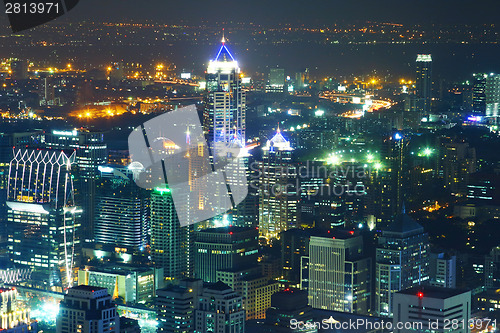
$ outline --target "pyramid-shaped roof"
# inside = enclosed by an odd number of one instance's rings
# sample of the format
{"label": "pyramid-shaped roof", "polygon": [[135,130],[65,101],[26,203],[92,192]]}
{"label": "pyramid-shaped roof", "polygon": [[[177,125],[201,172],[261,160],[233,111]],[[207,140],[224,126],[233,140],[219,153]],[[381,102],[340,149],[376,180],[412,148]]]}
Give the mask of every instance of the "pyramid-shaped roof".
{"label": "pyramid-shaped roof", "polygon": [[419,232],[423,232],[423,227],[411,217],[408,214],[405,213],[398,215],[393,223],[391,223],[385,231],[389,232],[404,233]]}

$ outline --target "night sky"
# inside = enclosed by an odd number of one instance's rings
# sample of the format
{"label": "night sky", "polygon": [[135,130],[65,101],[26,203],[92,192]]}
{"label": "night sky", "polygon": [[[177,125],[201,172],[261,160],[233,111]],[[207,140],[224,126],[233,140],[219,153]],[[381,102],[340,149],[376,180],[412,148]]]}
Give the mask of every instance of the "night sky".
{"label": "night sky", "polygon": [[140,20],[149,19],[157,21],[177,21],[184,20],[194,24],[206,19],[210,23],[225,21],[237,21],[252,22],[264,24],[283,23],[329,24],[337,22],[347,23],[370,20],[382,22],[390,21],[395,23],[428,24],[442,23],[449,24],[469,23],[473,24],[492,23],[500,22],[499,10],[500,6],[500,1],[496,0],[397,0],[341,0],[307,0],[255,0],[249,1],[235,0],[231,1],[223,0],[184,0],[180,1],[160,0],[81,0],[79,4],[68,17],[72,20],[92,19],[115,20],[121,20],[128,18]]}

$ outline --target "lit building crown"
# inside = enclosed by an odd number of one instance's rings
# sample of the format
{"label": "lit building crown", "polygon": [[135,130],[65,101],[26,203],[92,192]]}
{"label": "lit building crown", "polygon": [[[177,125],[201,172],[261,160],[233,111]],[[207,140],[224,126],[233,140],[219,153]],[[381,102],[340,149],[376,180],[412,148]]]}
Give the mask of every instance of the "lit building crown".
{"label": "lit building crown", "polygon": [[288,150],[293,150],[290,145],[290,142],[285,139],[281,133],[280,129],[278,128],[277,132],[273,137],[272,139],[267,142],[265,147],[264,150],[281,150],[279,151]]}
{"label": "lit building crown", "polygon": [[432,58],[431,54],[418,54],[417,57],[416,61],[419,62],[432,62]]}
{"label": "lit building crown", "polygon": [[212,74],[220,72],[223,73],[230,73],[234,71],[239,74],[240,70],[238,64],[225,44],[226,41],[224,35],[222,38],[222,44],[214,60],[210,60],[207,70],[208,73]]}

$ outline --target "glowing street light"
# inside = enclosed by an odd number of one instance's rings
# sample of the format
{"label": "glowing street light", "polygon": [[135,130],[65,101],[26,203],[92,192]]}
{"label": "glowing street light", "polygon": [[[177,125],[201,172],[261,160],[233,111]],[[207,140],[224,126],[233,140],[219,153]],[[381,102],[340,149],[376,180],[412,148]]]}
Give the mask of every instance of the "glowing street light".
{"label": "glowing street light", "polygon": [[340,157],[333,153],[329,155],[327,159],[327,162],[332,165],[336,165],[340,163]]}
{"label": "glowing street light", "polygon": [[418,156],[423,157],[428,157],[432,155],[434,151],[433,150],[432,148],[427,147],[425,148],[418,153]]}

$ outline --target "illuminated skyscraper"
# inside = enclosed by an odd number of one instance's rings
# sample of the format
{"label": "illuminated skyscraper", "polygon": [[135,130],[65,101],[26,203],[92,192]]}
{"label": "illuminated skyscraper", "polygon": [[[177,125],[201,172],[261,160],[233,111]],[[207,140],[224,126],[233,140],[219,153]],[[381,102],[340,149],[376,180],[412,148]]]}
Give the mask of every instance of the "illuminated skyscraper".
{"label": "illuminated skyscraper", "polygon": [[486,79],[485,95],[486,97],[486,116],[489,117],[496,118],[500,116],[500,74],[495,74],[491,73]]}
{"label": "illuminated skyscraper", "polygon": [[94,230],[96,243],[105,244],[113,246],[121,249],[125,249],[130,252],[144,250],[148,244],[150,227],[150,218],[149,209],[150,195],[147,190],[140,188],[134,183],[134,178],[133,171],[127,167],[115,165],[98,166],[101,181],[97,191],[96,202],[95,226]]}
{"label": "illuminated skyscraper", "polygon": [[222,227],[203,230],[197,233],[196,240],[195,277],[207,282],[217,282],[216,276],[218,270],[234,270],[246,268],[257,264],[258,250],[258,231],[254,228],[230,227]]}
{"label": "illuminated skyscraper", "polygon": [[271,68],[269,73],[269,77],[268,84],[266,87],[266,92],[282,93],[284,92],[285,80],[285,73],[283,68]]}
{"label": "illuminated skyscraper", "polygon": [[377,193],[380,199],[374,215],[377,216],[379,225],[386,226],[402,211],[403,203],[405,201],[406,191],[408,187],[408,159],[407,157],[410,138],[402,133],[396,132],[391,135],[384,138],[381,149],[382,161],[381,165],[375,176],[374,180]]}
{"label": "illuminated skyscraper", "polygon": [[478,113],[485,116],[486,108],[486,82],[488,75],[483,73],[474,73],[473,76],[474,78],[473,83],[472,100],[473,112]]}
{"label": "illuminated skyscraper", "polygon": [[309,305],[314,308],[367,315],[371,307],[371,258],[363,255],[363,240],[361,236],[342,230],[322,237],[312,236],[309,245],[309,284],[308,289]]}
{"label": "illuminated skyscraper", "polygon": [[62,130],[55,130],[50,133],[45,133],[41,140],[44,147],[55,149],[71,149],[76,151],[75,161],[79,169],[78,176],[78,182],[76,182],[77,202],[82,209],[82,236],[86,239],[93,239],[94,235],[94,226],[93,219],[95,215],[96,199],[96,181],[99,175],[98,166],[106,164],[108,159],[107,152],[107,146],[104,140],[103,133],[89,131],[84,129],[70,131]]}
{"label": "illuminated skyscraper", "polygon": [[73,268],[79,266],[80,240],[80,217],[81,209],[74,204],[73,169],[75,165],[76,155],[75,150],[70,152],[47,150],[20,149],[15,151],[13,159],[10,164],[7,193],[9,253],[14,263],[30,266],[33,270],[33,281],[43,288],[60,290],[64,287],[71,286],[73,281]]}
{"label": "illuminated skyscraper", "polygon": [[192,225],[181,227],[174,205],[174,202],[169,188],[165,186],[160,188],[155,188],[151,194],[151,258],[155,266],[164,268],[164,276],[171,279],[191,276],[193,267],[192,257],[193,245],[193,229]]}
{"label": "illuminated skyscraper", "polygon": [[206,72],[206,95],[204,115],[204,127],[205,131],[208,135],[208,140],[212,149],[216,148],[218,143],[236,143],[242,148],[245,143],[245,134],[246,126],[245,122],[246,102],[246,96],[241,86],[240,69],[237,62],[230,52],[225,43],[225,38],[223,37],[221,46],[214,60],[211,60]]}
{"label": "illuminated skyscraper", "polygon": [[298,201],[297,170],[291,159],[292,149],[289,142],[284,138],[279,129],[274,137],[266,143],[263,153],[263,160],[261,163],[259,185],[259,227],[260,235],[268,239],[278,238],[280,233],[294,227],[298,224],[299,217],[298,212]]}
{"label": "illuminated skyscraper", "polygon": [[419,111],[427,114],[431,111],[432,85],[432,56],[429,54],[418,54],[416,61],[416,92],[417,96],[420,100],[419,106],[420,106]]}
{"label": "illuminated skyscraper", "polygon": [[377,314],[381,316],[392,316],[394,310],[393,303],[393,295],[398,291],[417,286],[429,280],[429,245],[428,236],[424,231],[423,227],[409,216],[401,213],[389,227],[382,231],[382,237],[379,238],[376,254],[375,291],[375,304]]}

